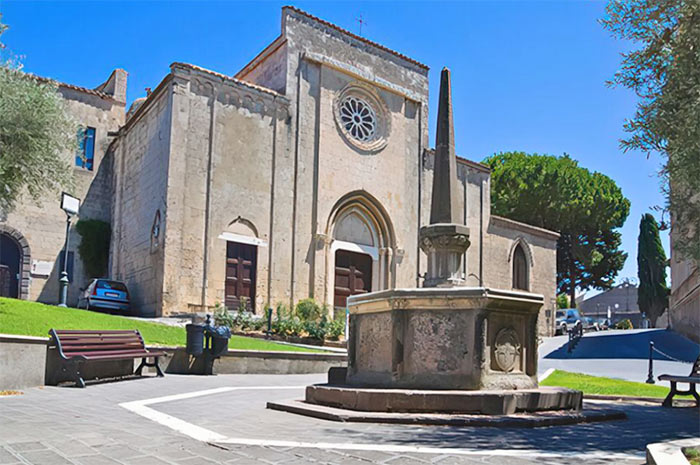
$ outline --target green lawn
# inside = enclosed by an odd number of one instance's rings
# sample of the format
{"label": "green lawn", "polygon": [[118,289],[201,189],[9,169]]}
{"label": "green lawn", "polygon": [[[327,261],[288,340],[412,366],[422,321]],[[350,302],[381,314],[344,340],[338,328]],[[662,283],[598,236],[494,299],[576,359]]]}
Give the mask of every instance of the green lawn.
{"label": "green lawn", "polygon": [[[91,311],[60,307],[14,299],[0,298],[0,333],[48,337],[48,332],[50,328],[63,329],[89,329],[93,330],[108,329],[139,329],[146,343],[150,345],[175,346],[184,346],[186,337],[184,328],[169,326],[162,324],[140,321]],[[252,350],[281,351],[320,352],[325,351],[280,344],[259,339],[237,336],[233,336],[230,341],[229,347],[233,349]]]}
{"label": "green lawn", "polygon": [[[650,384],[633,382],[609,378],[598,377],[577,373],[573,373],[559,370],[555,370],[554,372],[539,384],[545,386],[559,386],[583,391],[584,394],[614,395],[644,397],[665,398],[669,392],[669,386],[667,382],[658,384]],[[683,396],[675,396],[682,398]]]}

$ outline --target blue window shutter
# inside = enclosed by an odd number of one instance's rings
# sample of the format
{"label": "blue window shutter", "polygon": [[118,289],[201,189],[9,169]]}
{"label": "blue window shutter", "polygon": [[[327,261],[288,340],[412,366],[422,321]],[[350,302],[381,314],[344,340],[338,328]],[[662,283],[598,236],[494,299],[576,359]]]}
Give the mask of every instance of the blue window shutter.
{"label": "blue window shutter", "polygon": [[95,128],[88,127],[86,132],[85,145],[85,150],[86,168],[91,171],[93,170],[94,160],[95,131]]}
{"label": "blue window shutter", "polygon": [[82,168],[92,171],[94,166],[94,156],[95,136],[96,132],[95,128],[89,127],[84,128],[80,128],[78,132],[78,139],[79,147],[77,155],[76,153],[75,164],[76,166]]}

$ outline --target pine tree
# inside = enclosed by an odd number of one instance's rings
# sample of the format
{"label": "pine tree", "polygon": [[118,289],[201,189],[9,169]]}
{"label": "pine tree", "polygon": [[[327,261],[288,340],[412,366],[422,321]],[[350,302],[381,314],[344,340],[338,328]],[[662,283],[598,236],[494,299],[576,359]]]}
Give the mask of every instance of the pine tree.
{"label": "pine tree", "polygon": [[638,240],[638,253],[637,257],[639,285],[638,294],[638,304],[640,311],[645,313],[650,320],[652,327],[656,327],[656,321],[668,307],[669,290],[666,283],[667,274],[666,273],[667,259],[660,240],[658,224],[653,216],[647,213],[643,215],[640,224],[640,232]]}

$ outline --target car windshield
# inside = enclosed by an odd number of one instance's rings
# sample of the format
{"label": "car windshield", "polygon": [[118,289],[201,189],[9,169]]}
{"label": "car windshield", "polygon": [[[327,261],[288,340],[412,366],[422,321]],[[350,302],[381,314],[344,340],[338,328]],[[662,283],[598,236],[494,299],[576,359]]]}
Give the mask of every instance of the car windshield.
{"label": "car windshield", "polygon": [[124,283],[118,282],[116,281],[98,280],[97,285],[98,288],[115,290],[124,292],[128,291]]}
{"label": "car windshield", "polygon": [[556,317],[559,318],[563,318],[564,316],[564,312],[562,311],[557,311],[556,313]]}

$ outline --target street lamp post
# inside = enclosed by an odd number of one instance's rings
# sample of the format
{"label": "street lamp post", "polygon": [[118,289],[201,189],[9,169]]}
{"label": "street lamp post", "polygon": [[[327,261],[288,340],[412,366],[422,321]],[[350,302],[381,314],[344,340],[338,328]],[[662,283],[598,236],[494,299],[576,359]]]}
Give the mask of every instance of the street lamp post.
{"label": "street lamp post", "polygon": [[61,265],[62,269],[59,281],[60,290],[59,299],[59,307],[67,307],[67,299],[68,287],[70,282],[67,271],[68,257],[68,249],[70,229],[72,217],[73,215],[77,215],[80,207],[80,199],[72,196],[64,192],[61,199],[61,208],[65,211],[67,216],[66,227],[66,234],[63,254],[64,252],[63,262]]}

